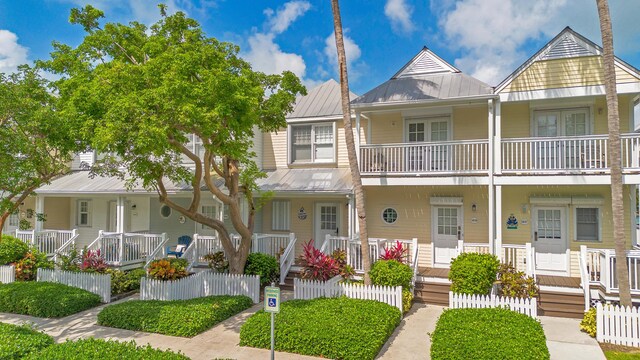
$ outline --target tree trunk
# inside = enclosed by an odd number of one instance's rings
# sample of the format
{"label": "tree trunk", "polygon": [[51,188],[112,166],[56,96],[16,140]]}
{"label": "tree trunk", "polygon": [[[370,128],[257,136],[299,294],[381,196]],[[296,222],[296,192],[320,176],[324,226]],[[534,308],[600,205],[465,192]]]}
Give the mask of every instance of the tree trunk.
{"label": "tree trunk", "polygon": [[349,163],[354,189],[360,236],[362,261],[364,272],[364,281],[365,285],[370,285],[369,271],[371,267],[366,220],[365,199],[356,153],[351,117],[346,55],[344,47],[343,31],[338,0],[331,0],[334,23],[334,28],[337,51],[340,76],[341,93],[345,140],[346,144]]}
{"label": "tree trunk", "polygon": [[603,59],[608,121],[608,148],[611,177],[612,210],[616,261],[616,277],[618,281],[620,300],[621,306],[632,306],[626,253],[625,226],[624,222],[625,214],[623,206],[623,191],[621,161],[621,148],[618,105],[614,59],[613,38],[610,14],[607,0],[596,0],[598,10],[603,47]]}
{"label": "tree trunk", "polygon": [[4,212],[0,217],[0,242],[2,241],[3,231],[6,220],[10,215],[12,213],[8,212]]}

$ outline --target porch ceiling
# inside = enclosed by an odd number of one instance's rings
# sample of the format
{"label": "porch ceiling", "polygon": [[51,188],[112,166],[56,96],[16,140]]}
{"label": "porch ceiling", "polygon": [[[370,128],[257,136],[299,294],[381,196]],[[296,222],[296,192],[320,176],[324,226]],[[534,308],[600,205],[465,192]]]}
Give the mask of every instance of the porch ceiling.
{"label": "porch ceiling", "polygon": [[286,192],[314,192],[339,193],[348,194],[352,192],[352,184],[350,170],[346,168],[340,168],[336,169],[278,169],[274,171],[267,172],[267,178],[258,180],[258,186],[263,191]]}

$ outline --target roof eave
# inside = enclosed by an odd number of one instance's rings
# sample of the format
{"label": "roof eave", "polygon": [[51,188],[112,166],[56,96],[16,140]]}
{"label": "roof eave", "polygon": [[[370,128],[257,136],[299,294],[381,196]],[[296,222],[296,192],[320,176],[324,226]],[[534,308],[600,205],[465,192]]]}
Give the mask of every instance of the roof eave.
{"label": "roof eave", "polygon": [[499,98],[499,94],[488,94],[484,95],[465,96],[443,99],[427,99],[403,101],[382,102],[376,103],[366,103],[352,104],[351,106],[354,110],[359,111],[371,109],[379,109],[405,106],[410,105],[422,105],[445,104],[454,104],[460,102],[465,102],[486,100]]}

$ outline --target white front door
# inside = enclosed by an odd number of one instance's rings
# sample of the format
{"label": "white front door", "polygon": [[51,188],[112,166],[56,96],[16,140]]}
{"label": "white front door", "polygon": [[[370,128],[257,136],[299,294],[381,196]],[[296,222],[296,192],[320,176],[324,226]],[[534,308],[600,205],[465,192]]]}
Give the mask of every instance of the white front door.
{"label": "white front door", "polygon": [[[426,144],[422,145],[417,145],[407,148],[406,160],[408,165],[407,171],[442,171],[447,170],[450,162],[448,149],[446,145]],[[451,136],[449,118],[443,117],[406,120],[406,141],[410,143],[439,142],[450,140]]]}
{"label": "white front door", "polygon": [[536,260],[536,270],[556,272],[566,272],[568,263],[567,258],[566,217],[566,209],[563,207],[538,207],[534,209],[533,246],[535,247]]}
{"label": "white front door", "polygon": [[314,244],[317,249],[321,248],[324,243],[327,234],[338,237],[340,225],[340,207],[338,203],[316,203],[315,208],[315,218],[314,222],[315,232],[315,237]]}
{"label": "white front door", "polygon": [[433,211],[432,231],[433,237],[433,251],[434,267],[449,267],[452,258],[457,257],[457,241],[462,239],[463,232],[462,209],[460,206],[434,206]]}

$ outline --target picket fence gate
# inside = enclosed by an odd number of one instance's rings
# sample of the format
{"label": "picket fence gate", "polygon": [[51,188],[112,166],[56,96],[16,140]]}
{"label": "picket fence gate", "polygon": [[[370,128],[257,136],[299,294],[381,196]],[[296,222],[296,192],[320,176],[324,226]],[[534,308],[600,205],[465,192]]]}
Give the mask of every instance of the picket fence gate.
{"label": "picket fence gate", "polygon": [[359,284],[345,284],[339,283],[341,277],[337,276],[327,281],[319,281],[305,280],[294,278],[294,298],[307,300],[322,297],[332,297],[345,296],[355,299],[376,300],[398,308],[402,314],[403,309],[402,300],[402,286],[395,287],[387,286],[367,286]]}
{"label": "picket fence gate", "polygon": [[598,342],[604,342],[627,346],[632,346],[636,347],[640,346],[640,310],[636,307],[626,307],[610,305],[603,305],[599,302],[596,307],[596,338]]}
{"label": "picket fence gate", "polygon": [[260,302],[260,280],[259,276],[251,275],[243,275],[215,273],[211,271],[205,271],[182,279],[171,281],[167,281],[142,278],[140,289],[140,300],[162,300],[166,301],[177,300],[185,300],[207,296],[220,295],[242,295],[250,297],[254,303]]}
{"label": "picket fence gate", "polygon": [[0,283],[5,284],[11,283],[15,281],[15,269],[13,265],[9,265],[5,266],[0,266]]}
{"label": "picket fence gate", "polygon": [[493,295],[474,295],[454,293],[450,291],[449,294],[449,308],[455,309],[464,308],[492,308],[499,307],[508,308],[513,311],[535,318],[537,317],[537,300],[535,297],[531,298],[520,298],[504,297]]}
{"label": "picket fence gate", "polygon": [[85,290],[100,296],[103,303],[109,303],[111,300],[111,276],[107,274],[103,274],[80,272],[73,272],[60,270],[46,269],[37,269],[37,282],[55,282]]}

